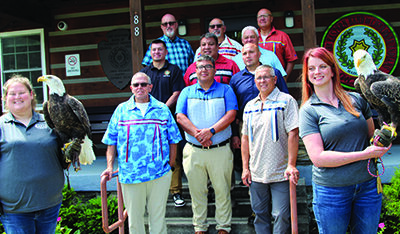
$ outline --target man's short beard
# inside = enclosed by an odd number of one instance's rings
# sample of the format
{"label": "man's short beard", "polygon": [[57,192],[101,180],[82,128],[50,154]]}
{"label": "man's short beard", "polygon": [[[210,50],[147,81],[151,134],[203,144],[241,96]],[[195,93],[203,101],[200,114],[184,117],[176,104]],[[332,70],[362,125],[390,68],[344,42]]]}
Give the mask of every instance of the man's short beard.
{"label": "man's short beard", "polygon": [[175,37],[175,32],[173,29],[172,31],[167,29],[166,34],[167,37],[171,38]]}
{"label": "man's short beard", "polygon": [[221,32],[214,32],[213,34],[219,38],[221,36]]}

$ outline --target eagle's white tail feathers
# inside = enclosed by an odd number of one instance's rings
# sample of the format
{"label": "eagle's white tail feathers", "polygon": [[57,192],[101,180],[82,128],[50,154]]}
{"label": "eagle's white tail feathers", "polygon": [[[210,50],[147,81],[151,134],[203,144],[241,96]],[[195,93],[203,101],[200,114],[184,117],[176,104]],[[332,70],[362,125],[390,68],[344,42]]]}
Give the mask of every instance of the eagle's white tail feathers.
{"label": "eagle's white tail feathers", "polygon": [[80,152],[79,158],[80,164],[85,165],[89,164],[90,166],[96,158],[96,157],[93,151],[92,145],[93,145],[92,141],[89,139],[87,135],[86,135],[84,139],[84,141],[81,145],[81,154]]}

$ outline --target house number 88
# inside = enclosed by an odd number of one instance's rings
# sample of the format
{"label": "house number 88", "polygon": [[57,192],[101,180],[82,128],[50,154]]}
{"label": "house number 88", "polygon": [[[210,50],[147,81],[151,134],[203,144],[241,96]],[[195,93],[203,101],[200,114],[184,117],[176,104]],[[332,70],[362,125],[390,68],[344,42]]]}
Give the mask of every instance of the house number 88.
{"label": "house number 88", "polygon": [[[137,15],[136,14],[133,18],[133,22],[136,26],[139,22],[139,16]],[[138,30],[140,30],[138,26],[134,28],[134,34],[135,36],[139,36],[140,35],[140,31]]]}

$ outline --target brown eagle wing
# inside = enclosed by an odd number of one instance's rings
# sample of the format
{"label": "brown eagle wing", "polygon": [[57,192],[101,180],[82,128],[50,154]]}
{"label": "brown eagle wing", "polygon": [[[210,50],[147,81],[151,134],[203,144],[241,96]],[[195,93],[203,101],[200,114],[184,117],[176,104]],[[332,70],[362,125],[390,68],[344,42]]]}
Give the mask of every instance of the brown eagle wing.
{"label": "brown eagle wing", "polygon": [[76,116],[82,124],[82,127],[83,125],[85,131],[90,139],[92,138],[91,132],[91,128],[89,118],[87,113],[83,105],[79,100],[72,96],[68,95],[67,99],[67,103],[70,107]]}

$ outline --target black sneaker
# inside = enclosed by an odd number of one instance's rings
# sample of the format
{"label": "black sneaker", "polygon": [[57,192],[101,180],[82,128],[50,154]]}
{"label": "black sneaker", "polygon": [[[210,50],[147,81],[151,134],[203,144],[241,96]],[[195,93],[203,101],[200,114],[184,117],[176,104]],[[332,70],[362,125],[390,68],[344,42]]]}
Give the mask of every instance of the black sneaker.
{"label": "black sneaker", "polygon": [[180,207],[185,206],[185,202],[183,197],[182,197],[180,193],[176,193],[172,195],[175,205],[175,207]]}
{"label": "black sneaker", "polygon": [[253,226],[254,224],[255,217],[255,213],[253,211],[251,215],[251,216],[248,217],[248,225]]}

